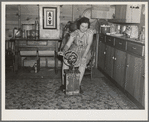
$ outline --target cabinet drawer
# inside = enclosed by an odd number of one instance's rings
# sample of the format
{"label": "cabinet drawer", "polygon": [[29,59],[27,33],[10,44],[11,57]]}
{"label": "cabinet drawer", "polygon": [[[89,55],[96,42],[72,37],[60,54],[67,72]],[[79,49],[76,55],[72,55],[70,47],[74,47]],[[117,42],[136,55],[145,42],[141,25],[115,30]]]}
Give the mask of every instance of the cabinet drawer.
{"label": "cabinet drawer", "polygon": [[142,45],[137,44],[129,42],[127,44],[127,50],[128,52],[136,54],[140,56],[144,56],[144,46]]}
{"label": "cabinet drawer", "polygon": [[126,48],[126,41],[122,39],[115,38],[115,47],[121,50],[125,50]]}
{"label": "cabinet drawer", "polygon": [[104,42],[105,42],[105,36],[101,35],[100,37],[99,35],[99,41]]}
{"label": "cabinet drawer", "polygon": [[109,36],[106,36],[106,44],[110,46],[114,46],[114,38]]}

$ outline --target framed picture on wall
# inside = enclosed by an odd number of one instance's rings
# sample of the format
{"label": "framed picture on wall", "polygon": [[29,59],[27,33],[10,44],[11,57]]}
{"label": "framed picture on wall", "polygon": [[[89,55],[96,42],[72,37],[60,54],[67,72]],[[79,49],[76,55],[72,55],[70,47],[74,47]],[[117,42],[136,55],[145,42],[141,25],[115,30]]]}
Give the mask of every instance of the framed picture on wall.
{"label": "framed picture on wall", "polygon": [[57,29],[57,8],[55,7],[43,7],[43,29]]}

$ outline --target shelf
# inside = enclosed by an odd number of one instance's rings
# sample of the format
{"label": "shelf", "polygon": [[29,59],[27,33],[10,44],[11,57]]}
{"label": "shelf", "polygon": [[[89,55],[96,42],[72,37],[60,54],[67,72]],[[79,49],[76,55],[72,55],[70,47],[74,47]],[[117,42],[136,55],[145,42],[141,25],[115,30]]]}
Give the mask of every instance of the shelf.
{"label": "shelf", "polygon": [[62,41],[62,39],[27,39],[19,38],[15,38],[13,39],[8,40],[11,41]]}

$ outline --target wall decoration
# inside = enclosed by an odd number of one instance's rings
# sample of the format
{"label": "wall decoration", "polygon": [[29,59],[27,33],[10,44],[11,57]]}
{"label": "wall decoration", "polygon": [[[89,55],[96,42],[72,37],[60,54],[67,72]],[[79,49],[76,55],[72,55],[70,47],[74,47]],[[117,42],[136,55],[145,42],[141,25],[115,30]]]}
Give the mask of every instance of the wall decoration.
{"label": "wall decoration", "polygon": [[43,29],[57,29],[57,8],[55,7],[43,7]]}

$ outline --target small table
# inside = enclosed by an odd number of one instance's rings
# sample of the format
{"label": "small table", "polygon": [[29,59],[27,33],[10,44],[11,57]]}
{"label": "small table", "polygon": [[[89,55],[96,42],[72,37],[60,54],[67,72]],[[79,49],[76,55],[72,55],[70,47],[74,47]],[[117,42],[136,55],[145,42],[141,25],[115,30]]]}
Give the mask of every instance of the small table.
{"label": "small table", "polygon": [[[18,71],[19,67],[21,67],[21,59],[20,50],[27,48],[37,48],[37,52],[42,51],[54,51],[55,68],[55,72],[57,75],[58,69],[58,60],[57,56],[58,48],[58,42],[60,42],[63,40],[61,39],[29,39],[16,38],[8,40],[11,42],[14,42],[15,58],[14,66],[14,70],[15,72]],[[48,55],[41,55],[43,57],[48,57]],[[24,56],[27,57],[27,56],[28,55]],[[38,56],[40,57],[40,55]]]}

